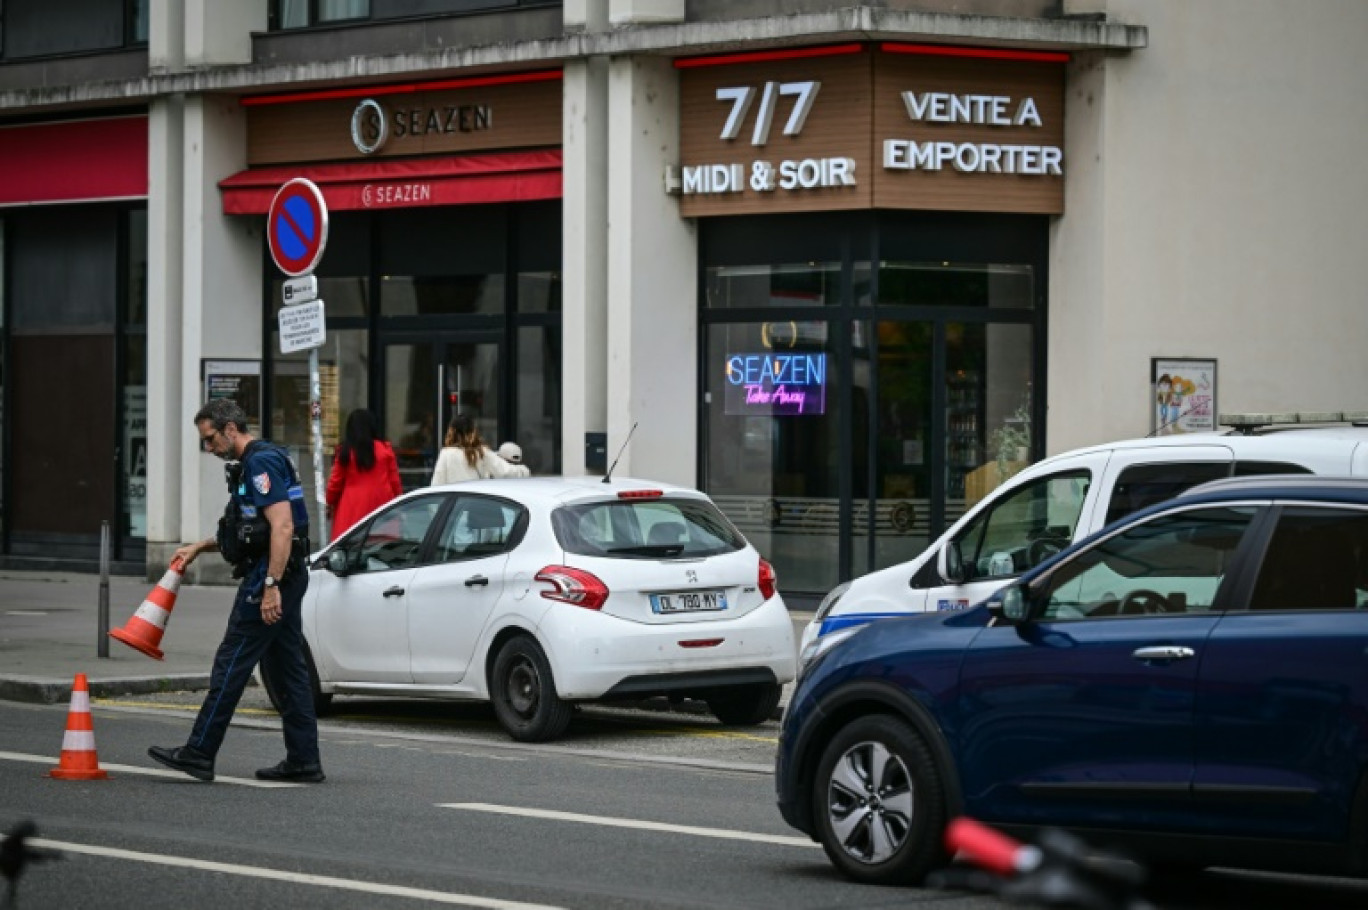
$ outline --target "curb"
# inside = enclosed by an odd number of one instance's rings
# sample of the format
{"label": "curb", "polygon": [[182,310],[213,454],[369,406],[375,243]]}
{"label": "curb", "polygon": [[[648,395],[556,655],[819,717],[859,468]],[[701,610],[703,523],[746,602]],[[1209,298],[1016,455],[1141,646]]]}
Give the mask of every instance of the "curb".
{"label": "curb", "polygon": [[[208,689],[210,679],[209,674],[173,674],[156,676],[126,677],[100,680],[92,678],[88,683],[91,696],[100,697]],[[53,704],[70,700],[73,680],[38,677],[0,676],[0,700],[42,704]]]}

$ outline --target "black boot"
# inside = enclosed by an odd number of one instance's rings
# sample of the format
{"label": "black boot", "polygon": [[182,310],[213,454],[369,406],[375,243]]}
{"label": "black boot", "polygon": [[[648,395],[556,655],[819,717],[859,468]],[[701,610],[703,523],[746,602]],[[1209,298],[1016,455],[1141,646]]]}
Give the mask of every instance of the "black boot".
{"label": "black boot", "polygon": [[297,764],[287,759],[272,767],[257,770],[255,776],[261,780],[272,781],[314,783],[323,782],[325,777],[320,763]]}

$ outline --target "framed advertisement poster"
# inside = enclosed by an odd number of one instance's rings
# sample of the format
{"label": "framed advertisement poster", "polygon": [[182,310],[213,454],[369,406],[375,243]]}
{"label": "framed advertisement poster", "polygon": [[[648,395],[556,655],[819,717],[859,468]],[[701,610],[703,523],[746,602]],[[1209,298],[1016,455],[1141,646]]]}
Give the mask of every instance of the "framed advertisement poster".
{"label": "framed advertisement poster", "polygon": [[1217,361],[1213,359],[1191,358],[1152,358],[1150,400],[1151,436],[1172,435],[1215,431],[1217,415]]}
{"label": "framed advertisement poster", "polygon": [[251,433],[262,433],[261,364],[260,360],[226,360],[206,359],[201,362],[205,401],[221,398],[234,399],[248,415]]}

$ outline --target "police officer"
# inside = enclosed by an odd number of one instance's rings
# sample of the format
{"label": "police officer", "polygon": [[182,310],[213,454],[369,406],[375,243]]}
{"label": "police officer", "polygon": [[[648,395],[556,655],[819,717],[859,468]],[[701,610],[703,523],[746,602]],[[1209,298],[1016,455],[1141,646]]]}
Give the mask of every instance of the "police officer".
{"label": "police officer", "polygon": [[257,770],[256,778],[274,781],[322,782],[315,713],[305,657],[301,618],[302,601],[307,587],[308,521],[302,485],[284,449],[249,435],[246,413],[231,399],[212,399],[193,417],[204,449],[227,461],[240,460],[240,472],[230,471],[230,501],[216,537],[179,547],[174,556],[188,566],[202,552],[218,550],[235,565],[235,577],[242,577],[225,634],[216,654],[208,691],[185,746],[149,748],[149,755],[160,763],[206,782],[214,779],[214,762],[230,721],[255,665],[261,660],[273,677],[283,681],[282,720],[287,757],[273,767]]}

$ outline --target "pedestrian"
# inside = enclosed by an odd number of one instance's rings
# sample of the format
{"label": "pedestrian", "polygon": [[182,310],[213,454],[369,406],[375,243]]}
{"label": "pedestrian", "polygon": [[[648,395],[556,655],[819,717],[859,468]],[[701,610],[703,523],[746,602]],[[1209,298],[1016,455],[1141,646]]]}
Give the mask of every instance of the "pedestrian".
{"label": "pedestrian", "polygon": [[185,746],[149,748],[149,755],[160,763],[203,781],[213,781],[215,760],[233,714],[255,666],[261,661],[271,676],[283,681],[281,716],[287,757],[273,767],[257,770],[256,778],[271,781],[320,782],[325,779],[319,756],[316,715],[305,657],[301,618],[303,596],[307,588],[308,518],[300,476],[283,448],[249,435],[246,413],[231,399],[212,399],[193,418],[204,450],[230,462],[228,474],[230,499],[216,536],[180,547],[173,557],[187,566],[203,552],[219,551],[234,567],[234,577],[242,578],[225,633],[214,659],[209,688]]}
{"label": "pedestrian", "polygon": [[514,476],[530,476],[530,468],[523,464],[523,455],[521,447],[512,441],[508,441],[501,444],[496,453],[501,458],[509,464],[518,468],[522,468],[522,473]]}
{"label": "pedestrian", "polygon": [[367,409],[359,408],[351,412],[346,425],[345,438],[337,447],[326,491],[326,502],[330,519],[332,540],[336,539],[367,515],[403,492],[395,454],[390,443],[379,435],[377,418]]}
{"label": "pedestrian", "polygon": [[480,479],[528,476],[526,467],[511,465],[491,451],[476,427],[472,418],[465,414],[458,414],[452,418],[445,435],[444,446],[439,454],[432,479],[432,485],[436,485]]}

